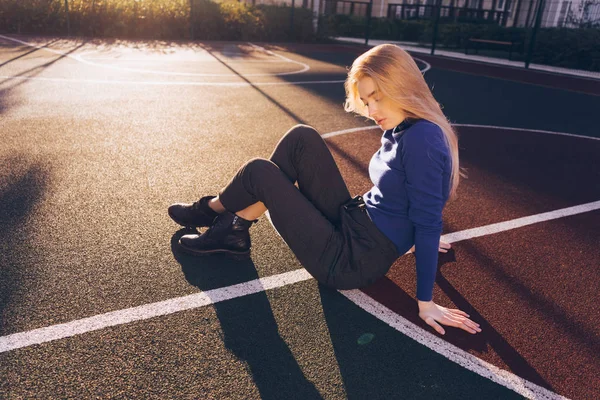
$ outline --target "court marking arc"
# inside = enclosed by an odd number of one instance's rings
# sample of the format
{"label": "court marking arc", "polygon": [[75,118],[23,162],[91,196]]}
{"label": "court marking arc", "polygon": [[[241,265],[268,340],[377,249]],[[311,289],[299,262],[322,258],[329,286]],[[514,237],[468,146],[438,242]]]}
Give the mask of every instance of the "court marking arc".
{"label": "court marking arc", "polygon": [[[226,74],[210,74],[194,73],[174,72],[150,70],[135,68],[120,67],[108,64],[96,63],[87,60],[82,56],[88,54],[98,53],[98,50],[87,51],[80,54],[71,54],[48,48],[23,41],[0,34],[0,38],[13,41],[27,46],[57,54],[77,61],[81,63],[97,67],[117,70],[122,71],[153,74],[172,76],[203,76],[207,77],[218,76],[236,76],[230,73]],[[310,66],[304,63],[290,59],[284,56],[280,55],[256,45],[248,42],[251,46],[281,59],[287,62],[301,65],[302,69],[295,71],[278,73],[260,74],[244,74],[245,77],[270,76],[285,76],[289,75],[300,74],[310,70]]]}
{"label": "court marking arc", "polygon": [[[161,81],[135,81],[80,79],[58,78],[30,77],[19,77],[0,75],[0,78],[8,79],[34,80],[64,82],[106,84],[128,84],[151,85],[169,85],[180,86],[184,85],[197,86],[220,86],[239,87],[262,86],[296,85],[309,84],[321,84],[344,83],[346,80],[327,80],[296,82],[259,82],[255,83],[239,82],[195,82],[185,81],[181,82]],[[14,41],[37,49],[44,50],[73,59],[82,63],[98,67],[103,67],[118,70],[133,72],[178,76],[219,76],[236,77],[232,74],[212,74],[182,73],[162,71],[156,71],[140,69],[131,69],[110,65],[90,62],[82,57],[86,54],[98,53],[96,50],[82,53],[81,55],[73,55],[29,43],[0,34],[0,38]],[[266,74],[244,74],[243,77],[262,76],[279,76],[297,74],[303,73],[311,69],[309,65],[299,62],[273,52],[255,44],[248,42],[252,46],[262,50],[267,53],[280,58],[286,62],[296,63],[303,66],[302,70],[284,73]],[[425,65],[425,68],[421,70],[422,74],[431,69],[431,64],[417,57],[412,57]]]}

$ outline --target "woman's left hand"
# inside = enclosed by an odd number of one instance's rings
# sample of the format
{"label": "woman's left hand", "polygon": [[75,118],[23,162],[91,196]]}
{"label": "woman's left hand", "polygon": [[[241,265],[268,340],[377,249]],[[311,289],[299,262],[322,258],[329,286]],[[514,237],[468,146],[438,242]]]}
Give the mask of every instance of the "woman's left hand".
{"label": "woman's left hand", "polygon": [[449,243],[444,242],[440,240],[439,245],[439,252],[443,253],[447,253],[451,246]]}
{"label": "woman's left hand", "polygon": [[[439,250],[437,250],[441,253],[447,253],[451,246],[449,243],[444,242],[440,240],[439,245]],[[413,253],[415,250],[415,246],[413,245],[410,250],[408,250],[406,254]]]}
{"label": "woman's left hand", "polygon": [[449,326],[453,326],[464,330],[470,333],[474,334],[482,331],[478,324],[468,319],[469,315],[462,311],[457,309],[449,309],[438,305],[431,301],[428,302],[418,301],[419,309],[419,317],[432,327],[439,333],[442,335],[446,332],[438,323]]}

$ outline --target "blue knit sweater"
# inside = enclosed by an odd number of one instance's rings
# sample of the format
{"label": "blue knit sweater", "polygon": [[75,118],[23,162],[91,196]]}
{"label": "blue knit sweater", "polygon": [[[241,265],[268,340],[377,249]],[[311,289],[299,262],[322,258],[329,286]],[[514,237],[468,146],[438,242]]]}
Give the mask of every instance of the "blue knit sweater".
{"label": "blue knit sweater", "polygon": [[366,207],[371,218],[377,227],[396,245],[399,254],[404,254],[415,244],[417,279],[417,299],[423,301],[431,301],[437,266],[439,242],[442,229],[442,210],[448,198],[451,172],[451,157],[441,128],[432,122],[422,119],[417,120],[405,119],[400,125],[383,133],[381,140],[382,147],[372,156],[369,167],[369,174],[374,186],[364,196]]}

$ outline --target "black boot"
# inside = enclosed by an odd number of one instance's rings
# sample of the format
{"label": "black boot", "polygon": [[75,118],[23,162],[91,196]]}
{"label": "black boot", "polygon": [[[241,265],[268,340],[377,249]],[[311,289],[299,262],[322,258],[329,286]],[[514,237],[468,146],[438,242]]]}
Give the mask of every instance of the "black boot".
{"label": "black boot", "polygon": [[230,212],[226,212],[219,214],[207,231],[200,235],[196,234],[185,235],[180,238],[179,243],[183,250],[195,255],[208,255],[212,254],[223,253],[241,258],[246,258],[250,256],[250,249],[251,245],[250,236],[248,231],[251,225],[258,220],[248,221]]}
{"label": "black boot", "polygon": [[216,196],[205,196],[198,201],[191,204],[179,203],[171,205],[168,209],[169,216],[177,223],[185,227],[195,228],[196,227],[206,227],[211,226],[214,220],[219,214],[210,208],[208,202]]}

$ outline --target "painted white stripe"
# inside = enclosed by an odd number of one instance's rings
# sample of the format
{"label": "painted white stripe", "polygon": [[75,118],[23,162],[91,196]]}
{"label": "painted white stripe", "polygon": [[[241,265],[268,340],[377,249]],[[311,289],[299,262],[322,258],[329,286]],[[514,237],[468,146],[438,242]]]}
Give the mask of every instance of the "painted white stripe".
{"label": "painted white stripe", "polygon": [[147,319],[205,306],[223,301],[261,292],[271,289],[285,286],[313,278],[304,268],[297,270],[226,287],[216,289],[145,305],[106,313],[65,323],[0,337],[0,353],[77,335],[109,327]]}
{"label": "painted white stripe", "polygon": [[413,56],[413,59],[417,60],[424,64],[425,64],[425,69],[421,70],[422,74],[423,74],[429,70],[430,68],[431,70],[431,64],[430,64],[424,60],[421,59]]}
{"label": "painted white stripe", "polygon": [[485,236],[514,229],[533,224],[587,212],[600,209],[600,201],[593,202],[571,207],[556,210],[544,213],[515,219],[508,221],[492,224],[480,227],[447,234],[442,236],[441,240],[452,243],[477,237]]}
{"label": "painted white stripe", "polygon": [[530,399],[563,400],[568,399],[538,385],[482,360],[467,352],[424,330],[376,301],[359,290],[339,291],[361,308],[398,331],[463,367],[481,376],[510,389]]}
{"label": "painted white stripe", "polygon": [[[600,140],[600,137],[596,137],[572,134],[568,133],[553,131],[541,130],[524,128],[506,127],[490,125],[464,124],[452,124],[452,126],[461,127],[468,127],[496,129],[517,131],[549,134],[556,135],[572,137],[584,139],[596,140]],[[379,128],[377,125],[364,127],[353,128],[331,132],[326,134],[320,135],[324,138],[328,138],[331,137],[360,131],[374,129]]]}
{"label": "painted white stripe", "polygon": [[572,134],[561,132],[542,130],[521,128],[513,127],[509,127],[489,125],[465,124],[451,124],[454,126],[468,127],[485,128],[507,130],[520,131],[524,131],[538,133],[566,136],[587,139],[596,140],[600,140],[600,137],[596,137],[580,135]]}
{"label": "painted white stripe", "polygon": [[[137,68],[123,67],[112,64],[98,63],[90,61],[88,58],[84,58],[85,55],[97,53],[97,51],[91,51],[75,55],[67,55],[71,58],[85,64],[97,67],[129,72],[148,74],[171,76],[186,76],[209,77],[232,77],[237,76],[230,72],[223,74],[216,74],[184,72],[180,72],[157,70],[142,68]],[[244,74],[245,77],[282,76],[300,74],[311,68],[308,65],[296,62],[293,62],[304,66],[302,69],[290,72],[272,73],[264,73]]]}
{"label": "painted white stripe", "polygon": [[[226,287],[220,288],[159,302],[107,313],[66,323],[0,337],[0,353],[32,345],[39,344],[96,330],[160,316],[207,305],[283,286],[310,279],[311,277],[306,270],[301,268],[297,270]],[[450,243],[454,243],[464,240],[509,230],[523,226],[600,209],[600,201],[508,221],[444,235],[442,239]]]}
{"label": "painted white stripe", "polygon": [[362,127],[346,129],[344,130],[336,131],[321,135],[322,138],[328,138],[332,137],[349,133],[357,132],[361,131],[377,129],[382,129],[378,126],[376,125],[374,126]]}
{"label": "painted white stripe", "polygon": [[[65,52],[52,49],[46,47],[40,46],[3,35],[0,35],[1,38],[41,50],[47,51],[56,54],[72,59],[85,64],[97,67],[117,70],[122,71],[173,76],[236,76],[232,73],[222,74],[213,74],[191,73],[161,71],[145,69],[121,67],[113,65],[100,63],[95,63],[83,58],[83,55],[97,53],[97,49],[79,54],[70,54]],[[277,73],[249,74],[245,74],[244,77],[269,76],[281,76],[299,74],[307,71],[311,68],[306,64],[299,62],[290,59],[276,54],[258,46],[251,44],[255,47],[263,50],[288,62],[300,65],[302,69],[296,71]]]}
{"label": "painted white stripe", "polygon": [[[33,345],[40,344],[101,329],[170,314],[272,289],[311,279],[312,277],[304,268],[227,287],[215,289],[164,301],[103,314],[66,323],[0,337],[0,353]],[[459,365],[531,399],[562,400],[566,398],[550,391],[507,371],[498,368],[452,345],[411,323],[358,290],[339,291],[360,307],[400,332],[444,356]],[[600,208],[600,201],[573,207],[484,227],[454,233],[444,236],[445,240],[453,243],[470,238],[490,234],[489,227],[494,226],[493,233],[500,232],[499,227],[509,230],[520,226],[590,211]],[[529,221],[524,225],[523,220]]]}
{"label": "painted white stripe", "polygon": [[310,70],[310,66],[304,63],[297,61],[293,60],[289,58],[273,52],[262,47],[249,42],[248,42],[250,45],[268,54],[279,58],[285,61],[303,66],[305,68],[300,72],[304,72]]}
{"label": "painted white stripe", "polygon": [[278,82],[210,82],[178,81],[141,81],[119,80],[106,80],[84,79],[58,78],[32,77],[23,77],[0,75],[0,78],[7,79],[0,83],[0,85],[4,84],[13,79],[18,80],[31,80],[66,83],[110,84],[143,85],[166,86],[193,86],[226,87],[240,87],[263,86],[311,85],[316,84],[324,84],[343,83],[345,80],[319,81]]}
{"label": "painted white stripe", "polygon": [[[88,57],[85,59],[89,60],[118,61],[143,62],[183,62],[187,63],[194,62],[206,63],[207,62],[215,63],[220,62],[213,58],[207,59],[203,59],[173,58],[168,57],[155,59],[149,58],[129,58],[107,57]],[[228,59],[226,63],[284,63],[289,62],[282,60],[240,60]]]}
{"label": "painted white stripe", "polygon": [[4,35],[0,35],[0,39],[1,38],[15,42],[31,47],[41,50],[44,50],[52,53],[69,57],[71,57],[71,55],[67,54],[66,53],[42,46],[40,46],[30,43],[22,41],[18,39],[12,38]]}

